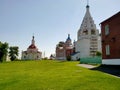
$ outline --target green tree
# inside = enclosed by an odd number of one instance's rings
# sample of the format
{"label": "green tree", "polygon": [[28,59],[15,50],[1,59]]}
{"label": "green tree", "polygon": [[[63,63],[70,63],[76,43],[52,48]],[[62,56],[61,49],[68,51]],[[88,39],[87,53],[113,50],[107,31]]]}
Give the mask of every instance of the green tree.
{"label": "green tree", "polygon": [[9,56],[11,61],[13,61],[17,59],[18,53],[19,49],[18,51],[19,48],[16,46],[12,46],[10,47],[9,48]]}
{"label": "green tree", "polygon": [[5,42],[5,43],[0,42],[0,62],[6,61],[8,50],[8,43]]}
{"label": "green tree", "polygon": [[103,54],[101,52],[97,51],[96,54],[96,56],[101,56]]}

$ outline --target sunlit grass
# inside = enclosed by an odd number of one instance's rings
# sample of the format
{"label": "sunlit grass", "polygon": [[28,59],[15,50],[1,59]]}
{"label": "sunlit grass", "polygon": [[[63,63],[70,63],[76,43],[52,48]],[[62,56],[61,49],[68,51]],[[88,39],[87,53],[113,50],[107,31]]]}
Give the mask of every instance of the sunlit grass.
{"label": "sunlit grass", "polygon": [[0,90],[120,90],[120,79],[104,73],[97,71],[90,70],[76,65],[79,64],[79,62],[75,62],[53,61],[44,60],[42,61],[20,61],[4,63],[0,63]]}

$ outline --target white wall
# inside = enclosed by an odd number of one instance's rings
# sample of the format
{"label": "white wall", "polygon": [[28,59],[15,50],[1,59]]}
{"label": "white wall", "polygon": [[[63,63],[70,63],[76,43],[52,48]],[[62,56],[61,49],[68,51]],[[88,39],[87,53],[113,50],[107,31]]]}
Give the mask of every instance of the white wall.
{"label": "white wall", "polygon": [[102,62],[102,64],[109,65],[120,65],[120,59],[103,59]]}
{"label": "white wall", "polygon": [[77,52],[80,52],[80,58],[87,57],[89,57],[90,53],[90,39],[82,39],[78,41],[77,42],[76,48]]}

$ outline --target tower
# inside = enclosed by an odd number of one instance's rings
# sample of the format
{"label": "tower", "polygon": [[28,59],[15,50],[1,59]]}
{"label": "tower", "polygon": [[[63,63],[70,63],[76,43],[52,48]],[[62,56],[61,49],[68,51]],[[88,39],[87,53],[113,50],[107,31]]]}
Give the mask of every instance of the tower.
{"label": "tower", "polygon": [[71,41],[72,41],[70,37],[70,34],[68,34],[68,38],[66,39],[66,43],[65,41],[67,47],[71,46],[72,45]]}
{"label": "tower", "polygon": [[94,56],[96,55],[96,51],[98,51],[98,44],[99,32],[96,28],[96,26],[92,17],[91,18],[90,9],[90,5],[89,7],[88,3],[87,1],[86,12],[81,25],[77,33],[77,37],[76,48],[76,50],[74,51],[79,52],[81,53],[77,55],[80,55],[76,57],[79,58],[87,57]]}

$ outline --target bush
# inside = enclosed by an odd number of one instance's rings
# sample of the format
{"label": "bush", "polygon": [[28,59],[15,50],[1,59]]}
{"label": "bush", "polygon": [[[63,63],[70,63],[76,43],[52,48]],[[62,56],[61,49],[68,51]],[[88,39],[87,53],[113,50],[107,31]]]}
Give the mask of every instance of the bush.
{"label": "bush", "polygon": [[67,56],[66,59],[67,57],[67,61],[71,61],[71,56]]}
{"label": "bush", "polygon": [[96,56],[101,56],[103,54],[101,52],[97,51],[96,54]]}

